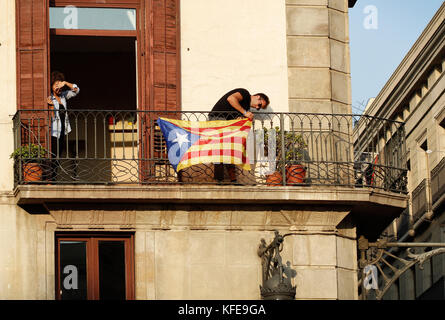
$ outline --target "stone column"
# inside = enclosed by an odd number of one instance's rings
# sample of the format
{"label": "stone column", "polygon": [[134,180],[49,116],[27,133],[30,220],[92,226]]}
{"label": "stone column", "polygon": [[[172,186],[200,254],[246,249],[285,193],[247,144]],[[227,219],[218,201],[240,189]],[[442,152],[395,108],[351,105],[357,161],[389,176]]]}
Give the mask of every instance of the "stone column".
{"label": "stone column", "polygon": [[[289,111],[298,113],[335,114],[351,114],[350,58],[349,52],[348,11],[348,0],[286,0],[287,44],[288,66],[288,83]],[[352,169],[353,154],[351,137],[352,133],[352,117],[325,117],[309,115],[299,117],[299,123],[294,123],[294,127],[298,127],[308,143],[308,149],[312,162],[307,163],[308,171],[312,181],[320,183],[351,184],[350,173]]]}
{"label": "stone column", "polygon": [[346,114],[351,113],[350,59],[349,51],[348,0],[286,0],[287,40],[289,93],[289,112],[339,113]]}

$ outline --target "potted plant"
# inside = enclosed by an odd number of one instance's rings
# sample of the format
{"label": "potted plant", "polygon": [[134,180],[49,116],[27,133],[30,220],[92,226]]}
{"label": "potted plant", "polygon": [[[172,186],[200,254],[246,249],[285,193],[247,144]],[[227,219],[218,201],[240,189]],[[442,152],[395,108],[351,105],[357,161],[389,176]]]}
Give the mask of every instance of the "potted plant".
{"label": "potted plant", "polygon": [[[276,141],[276,171],[271,174],[266,176],[266,181],[268,185],[282,185],[282,173],[284,167],[286,174],[286,184],[291,185],[304,183],[306,174],[306,167],[301,164],[301,161],[306,159],[307,149],[306,151],[307,145],[301,134],[293,131],[281,131],[280,127],[275,127]],[[265,135],[264,139],[265,143],[265,155],[268,156],[268,141],[271,130],[265,129]],[[283,148],[283,138],[284,140],[284,151]]]}
{"label": "potted plant", "polygon": [[46,154],[46,150],[41,146],[32,143],[30,144],[22,145],[13,152],[9,157],[14,159],[16,164],[18,164],[20,160],[22,164],[23,177],[24,181],[41,181],[43,171],[40,165],[42,158],[44,158]]}

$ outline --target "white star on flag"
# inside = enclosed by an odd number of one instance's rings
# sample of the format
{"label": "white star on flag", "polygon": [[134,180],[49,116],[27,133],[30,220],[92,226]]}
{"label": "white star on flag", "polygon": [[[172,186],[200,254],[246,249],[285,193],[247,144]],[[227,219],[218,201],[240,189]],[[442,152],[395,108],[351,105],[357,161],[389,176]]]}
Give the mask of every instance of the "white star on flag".
{"label": "white star on flag", "polygon": [[174,142],[178,143],[180,148],[181,148],[183,143],[187,143],[190,142],[187,137],[187,134],[181,134],[178,132],[176,132],[176,139],[172,140],[172,142]]}

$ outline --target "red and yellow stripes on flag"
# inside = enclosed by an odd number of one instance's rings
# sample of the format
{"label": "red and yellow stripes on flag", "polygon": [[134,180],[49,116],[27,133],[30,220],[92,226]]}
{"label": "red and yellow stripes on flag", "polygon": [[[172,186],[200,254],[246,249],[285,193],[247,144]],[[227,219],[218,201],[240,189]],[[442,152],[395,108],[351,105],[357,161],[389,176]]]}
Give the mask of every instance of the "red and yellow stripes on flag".
{"label": "red and yellow stripes on flag", "polygon": [[247,137],[253,123],[247,118],[231,120],[201,121],[189,121],[160,118],[172,123],[193,134],[200,136],[200,139],[193,144],[182,157],[177,167],[177,171],[187,168],[193,165],[204,163],[217,163],[234,164],[239,166],[246,171],[251,169],[247,156],[246,147]]}

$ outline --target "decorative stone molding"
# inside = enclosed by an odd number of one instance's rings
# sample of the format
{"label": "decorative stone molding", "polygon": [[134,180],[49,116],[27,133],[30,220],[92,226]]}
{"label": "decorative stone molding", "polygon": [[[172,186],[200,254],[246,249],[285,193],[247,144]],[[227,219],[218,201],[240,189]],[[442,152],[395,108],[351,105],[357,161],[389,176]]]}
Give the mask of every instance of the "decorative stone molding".
{"label": "decorative stone molding", "polygon": [[88,228],[91,229],[104,229],[103,223],[104,219],[104,214],[103,210],[92,210],[89,212],[89,216],[90,215]]}
{"label": "decorative stone molding", "polygon": [[335,231],[336,226],[351,212],[346,208],[337,211],[326,207],[307,207],[295,209],[288,208],[280,210],[263,210],[259,207],[238,207],[238,211],[231,207],[223,208],[216,206],[201,206],[197,207],[188,205],[172,205],[166,211],[159,207],[148,206],[130,210],[115,211],[109,208],[95,209],[73,210],[60,208],[56,209],[52,208],[50,211],[56,222],[59,229],[85,228],[90,229],[117,229],[167,230],[174,229],[205,230],[272,230],[277,227],[286,227],[290,230],[310,230]]}
{"label": "decorative stone molding", "polygon": [[72,222],[72,211],[68,210],[62,210],[59,214],[59,215],[54,216],[55,219],[57,223],[57,227],[60,229],[71,229],[73,228],[71,224]]}

